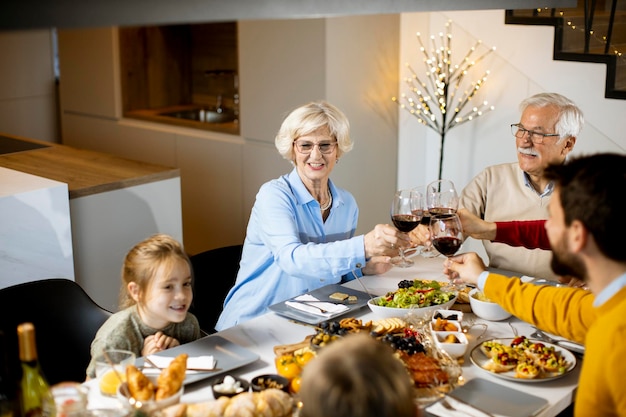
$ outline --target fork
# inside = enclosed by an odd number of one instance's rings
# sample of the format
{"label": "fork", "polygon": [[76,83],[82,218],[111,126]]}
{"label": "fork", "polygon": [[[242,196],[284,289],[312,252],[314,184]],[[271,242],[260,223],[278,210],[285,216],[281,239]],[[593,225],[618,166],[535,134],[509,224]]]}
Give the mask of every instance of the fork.
{"label": "fork", "polygon": [[299,301],[293,300],[294,302],[312,307],[316,308],[317,309],[322,313],[329,313],[329,311],[320,307],[310,303],[311,302],[303,301]]}
{"label": "fork", "polygon": [[583,346],[575,342],[564,340],[556,339],[546,334],[540,329],[534,326],[530,326],[536,330],[529,336],[536,338],[545,342],[557,345],[580,354],[584,354],[585,350]]}

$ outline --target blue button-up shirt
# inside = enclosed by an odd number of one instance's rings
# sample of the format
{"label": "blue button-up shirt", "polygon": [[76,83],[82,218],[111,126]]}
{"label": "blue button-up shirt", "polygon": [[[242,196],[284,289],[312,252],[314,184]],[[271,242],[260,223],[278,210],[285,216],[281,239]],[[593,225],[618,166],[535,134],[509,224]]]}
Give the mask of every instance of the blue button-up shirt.
{"label": "blue button-up shirt", "polygon": [[322,218],[319,204],[309,193],[295,169],[291,173],[264,184],[259,190],[249,221],[238,276],[235,284],[226,297],[223,311],[216,326],[217,330],[222,330],[264,313],[269,306],[323,286],[353,279],[355,274],[361,276],[361,269],[365,264],[364,235],[354,236],[358,218],[358,207],[354,198],[349,192],[337,187],[329,180],[329,186],[333,197],[332,208],[325,223]]}

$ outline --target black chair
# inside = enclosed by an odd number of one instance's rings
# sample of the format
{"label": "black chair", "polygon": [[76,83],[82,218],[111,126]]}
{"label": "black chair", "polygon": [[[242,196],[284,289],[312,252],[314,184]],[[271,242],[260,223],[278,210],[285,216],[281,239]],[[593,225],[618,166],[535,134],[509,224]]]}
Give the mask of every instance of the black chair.
{"label": "black chair", "polygon": [[112,313],[98,306],[80,286],[72,280],[55,278],[29,282],[5,288],[0,290],[0,328],[5,334],[14,375],[19,375],[19,363],[17,335],[17,325],[24,322],[32,322],[35,327],[35,334],[39,359],[44,375],[50,384],[66,381],[84,381],[86,377],[86,369],[90,360],[90,345],[97,331]]}
{"label": "black chair", "polygon": [[202,330],[208,334],[215,333],[215,326],[222,311],[225,297],[235,282],[239,268],[243,245],[235,245],[213,249],[189,257],[193,268],[194,278],[194,299],[190,310],[198,319]]}

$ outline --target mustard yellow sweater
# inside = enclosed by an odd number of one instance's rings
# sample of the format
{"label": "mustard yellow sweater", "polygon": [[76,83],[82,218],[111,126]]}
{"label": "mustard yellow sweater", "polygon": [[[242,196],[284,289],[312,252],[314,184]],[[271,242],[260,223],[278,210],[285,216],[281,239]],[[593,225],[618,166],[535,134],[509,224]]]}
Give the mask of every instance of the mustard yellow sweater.
{"label": "mustard yellow sweater", "polygon": [[491,273],[486,281],[484,291],[487,297],[500,304],[507,310],[519,318],[545,330],[585,344],[585,354],[575,401],[575,417],[585,417],[626,416],[626,288],[621,289],[618,293],[598,308],[593,307],[594,295],[586,290],[575,288],[560,288],[522,283],[517,279]]}

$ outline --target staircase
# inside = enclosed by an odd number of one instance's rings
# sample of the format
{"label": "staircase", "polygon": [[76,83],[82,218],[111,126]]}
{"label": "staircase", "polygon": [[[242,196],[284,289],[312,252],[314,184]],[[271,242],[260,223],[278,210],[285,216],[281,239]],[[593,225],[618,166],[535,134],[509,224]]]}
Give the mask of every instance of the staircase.
{"label": "staircase", "polygon": [[605,63],[606,69],[605,98],[626,99],[626,0],[579,0],[576,8],[512,10],[507,10],[505,20],[506,24],[545,25],[551,25],[555,27],[554,49],[553,58],[557,60]]}

